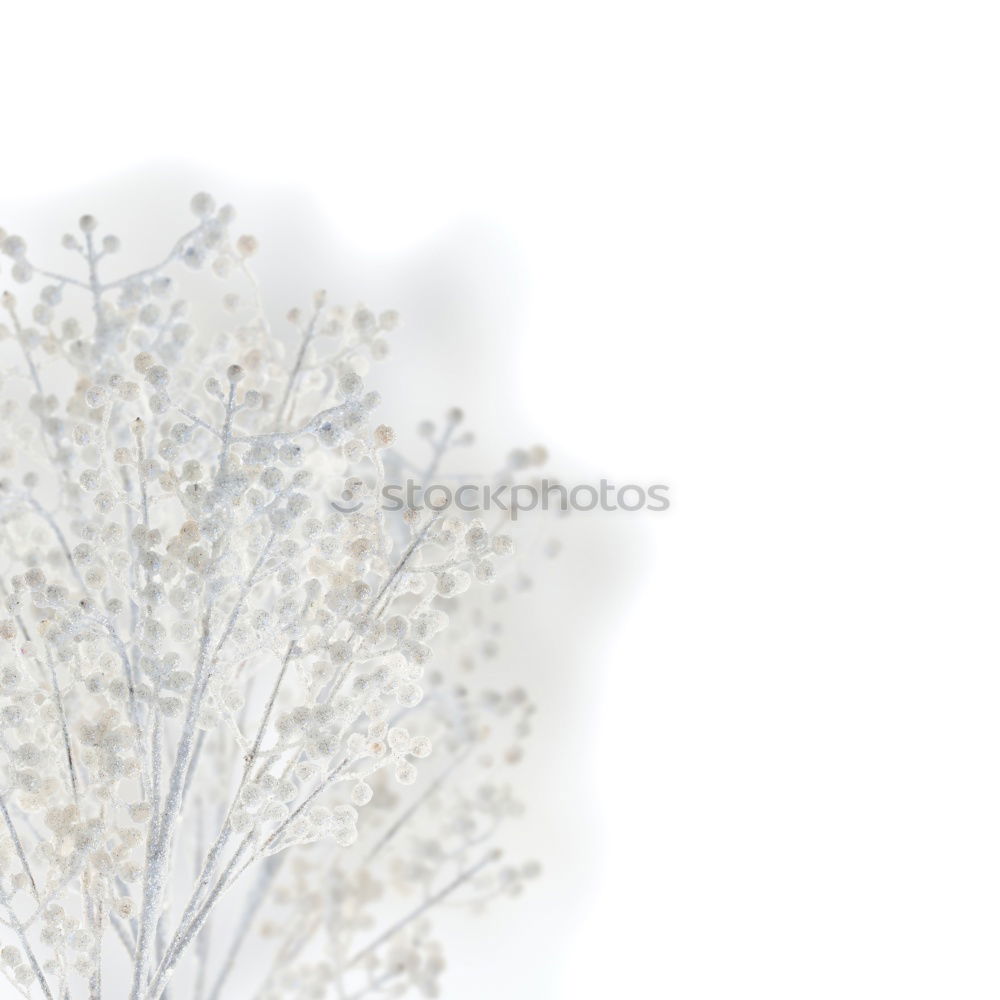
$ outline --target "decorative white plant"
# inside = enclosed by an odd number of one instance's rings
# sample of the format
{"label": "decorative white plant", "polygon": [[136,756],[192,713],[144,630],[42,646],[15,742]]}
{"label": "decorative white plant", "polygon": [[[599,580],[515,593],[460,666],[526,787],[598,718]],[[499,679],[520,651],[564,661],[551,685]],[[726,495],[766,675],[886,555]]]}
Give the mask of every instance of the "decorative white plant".
{"label": "decorative white plant", "polygon": [[[396,313],[331,307],[319,292],[307,314],[289,314],[299,339],[289,353],[271,331],[247,262],[257,247],[252,236],[229,237],[233,211],[200,194],[191,203],[198,222],[157,265],[113,280],[104,274],[120,244],[85,215],[63,246],[80,259],[75,277],[36,268],[21,237],[0,233],[7,274],[26,289],[3,294],[4,398],[0,431],[0,577],[6,609],[0,636],[0,973],[25,997],[157,1000],[170,994],[195,1000],[436,995],[443,961],[426,919],[437,906],[517,892],[536,866],[505,867],[493,841],[499,823],[519,810],[499,769],[517,762],[533,709],[523,691],[475,691],[461,672],[495,651],[499,606],[514,545],[510,536],[450,510],[385,510],[381,489],[406,466],[388,426],[374,424],[380,397],[363,384],[369,362],[385,359]],[[221,306],[185,302],[186,266],[227,282]],[[440,432],[424,427],[433,450],[422,480],[435,476],[446,451],[463,442],[453,410]],[[538,452],[517,452],[501,476],[542,460]]]}

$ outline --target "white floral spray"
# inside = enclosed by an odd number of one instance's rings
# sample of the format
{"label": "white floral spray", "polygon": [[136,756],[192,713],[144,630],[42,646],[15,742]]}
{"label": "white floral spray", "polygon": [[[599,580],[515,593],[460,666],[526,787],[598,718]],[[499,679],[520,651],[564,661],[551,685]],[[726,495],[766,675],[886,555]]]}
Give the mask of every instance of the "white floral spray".
{"label": "white floral spray", "polygon": [[[191,201],[197,222],[158,264],[121,277],[106,276],[120,243],[87,215],[62,245],[79,259],[66,275],[36,267],[22,238],[0,232],[6,275],[25,288],[3,293],[4,393],[0,431],[0,584],[7,615],[0,628],[0,970],[23,997],[158,1000],[171,992],[198,1000],[436,995],[443,960],[427,919],[438,906],[517,892],[538,866],[504,867],[494,840],[499,824],[520,809],[498,769],[518,763],[534,709],[523,691],[475,690],[465,674],[478,658],[494,655],[508,579],[522,581],[511,536],[478,518],[410,507],[394,513],[378,502],[388,481],[414,465],[396,451],[394,430],[374,419],[381,397],[364,386],[368,365],[386,359],[398,315],[331,306],[320,292],[308,312],[288,315],[299,339],[289,354],[271,330],[248,261],[258,247],[252,236],[230,237],[234,213],[202,193]],[[210,270],[226,285],[218,315],[202,322],[184,296],[188,270]],[[425,426],[433,454],[415,477],[427,483],[451,448],[461,446],[461,412],[450,411],[440,432]],[[513,478],[544,455],[519,451],[498,475]],[[228,918],[212,923],[221,900]]]}

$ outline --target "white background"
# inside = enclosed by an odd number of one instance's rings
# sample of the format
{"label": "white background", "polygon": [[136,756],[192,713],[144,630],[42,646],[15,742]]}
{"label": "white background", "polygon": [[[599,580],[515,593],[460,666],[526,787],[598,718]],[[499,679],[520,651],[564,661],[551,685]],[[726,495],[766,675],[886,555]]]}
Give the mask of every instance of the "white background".
{"label": "white background", "polygon": [[420,365],[425,409],[461,403],[496,446],[545,439],[557,468],[586,479],[670,483],[674,507],[667,515],[594,519],[575,529],[533,652],[547,664],[528,831],[550,874],[534,892],[481,925],[452,973],[450,997],[588,998],[994,998],[1000,990],[1000,850],[997,602],[1000,598],[998,274],[998,33],[994,5],[956,2],[414,3],[212,4],[8,5],[1,25],[0,199],[4,224],[25,234],[56,204],[67,219],[115,200],[167,221],[200,186],[233,200],[261,233],[319,232],[298,258],[273,263],[286,281],[401,306],[410,323],[399,363]]}

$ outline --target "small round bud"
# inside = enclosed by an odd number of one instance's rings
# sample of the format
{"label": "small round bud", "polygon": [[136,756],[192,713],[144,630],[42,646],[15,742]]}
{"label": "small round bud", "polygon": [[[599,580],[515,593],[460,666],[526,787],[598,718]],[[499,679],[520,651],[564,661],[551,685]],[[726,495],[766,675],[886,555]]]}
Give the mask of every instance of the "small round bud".
{"label": "small round bud", "polygon": [[239,237],[236,244],[237,251],[241,257],[246,258],[251,256],[257,252],[258,246],[258,241],[254,236],[246,234]]}
{"label": "small round bud", "polygon": [[108,392],[103,386],[91,386],[86,390],[85,399],[88,406],[94,409],[98,409],[104,406],[108,401]]}
{"label": "small round bud", "polygon": [[354,398],[360,395],[363,388],[363,382],[359,375],[353,372],[349,372],[339,378],[339,389],[346,398]]}
{"label": "small round bud", "polygon": [[215,208],[215,204],[214,200],[210,194],[203,192],[199,192],[192,197],[190,204],[190,208],[194,215],[200,218],[205,218],[211,215]]}
{"label": "small round bud", "polygon": [[369,802],[372,798],[374,793],[372,787],[362,780],[352,788],[351,795],[351,800],[354,805],[359,806],[363,806]]}
{"label": "small round bud", "polygon": [[507,535],[498,535],[493,538],[492,548],[494,553],[499,556],[507,556],[513,554],[515,547],[513,539]]}
{"label": "small round bud", "polygon": [[145,373],[145,380],[151,385],[158,389],[164,388],[170,381],[170,375],[168,369],[162,365],[152,365]]}

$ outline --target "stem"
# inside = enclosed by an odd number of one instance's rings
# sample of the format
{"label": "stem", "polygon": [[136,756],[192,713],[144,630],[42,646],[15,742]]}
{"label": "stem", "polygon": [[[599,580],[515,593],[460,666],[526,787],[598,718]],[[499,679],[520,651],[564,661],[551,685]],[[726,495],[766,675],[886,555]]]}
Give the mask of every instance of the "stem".
{"label": "stem", "polygon": [[476,864],[462,872],[443,888],[427,899],[418,907],[392,925],[367,946],[357,953],[345,963],[344,968],[350,968],[367,957],[408,924],[436,905],[457,889],[476,875],[489,864],[499,859],[501,851],[494,849]]}
{"label": "stem", "polygon": [[304,332],[294,366],[289,377],[283,397],[276,413],[274,427],[275,431],[280,427],[285,411],[292,397],[304,360],[307,349],[314,336],[316,325],[322,308],[318,306]]}
{"label": "stem", "polygon": [[0,889],[0,901],[8,911],[11,924],[21,943],[33,972],[36,977],[47,1000],[53,1000],[53,995],[25,932],[24,926],[18,918],[7,893]]}
{"label": "stem", "polygon": [[246,940],[254,920],[281,866],[284,855],[268,858],[248,899],[228,952],[207,1000],[219,1000],[223,986],[233,968],[240,949]]}
{"label": "stem", "polygon": [[178,939],[185,931],[204,894],[215,875],[222,852],[228,842],[232,832],[230,820],[240,793],[245,785],[255,762],[285,673],[295,648],[294,640],[289,646],[274,685],[263,716],[252,748],[246,758],[243,773],[235,794],[230,804],[221,828],[209,852],[194,890],[181,917],[175,936],[167,950],[167,956],[171,953]]}
{"label": "stem", "polygon": [[221,895],[232,886],[245,869],[245,866],[237,871],[237,866],[244,852],[250,845],[252,836],[248,835],[242,842],[230,860],[216,884],[186,931],[176,939],[168,949],[144,996],[144,1000],[158,1000],[166,987],[166,982],[179,960],[195,938]]}
{"label": "stem", "polygon": [[24,871],[28,878],[35,901],[39,903],[39,895],[36,882],[30,867],[20,838],[14,825],[4,798],[0,794],[0,811],[14,846],[16,853]]}
{"label": "stem", "polygon": [[213,605],[210,601],[205,613],[195,680],[182,733],[177,748],[166,799],[156,833],[149,845],[143,891],[143,900],[130,1000],[139,1000],[151,957],[151,947],[159,912],[159,907],[165,886],[166,868],[171,851],[174,828],[180,812],[182,793],[193,748],[195,725],[208,680],[206,664],[210,639],[210,627]]}
{"label": "stem", "polygon": [[372,848],[367,856],[366,861],[371,862],[418,810],[444,783],[459,766],[465,761],[472,749],[471,742],[461,753],[456,756],[448,766],[397,819],[385,832]]}
{"label": "stem", "polygon": [[79,802],[78,784],[71,747],[67,720],[58,681],[55,666],[50,653],[47,648],[46,652],[52,681],[55,702],[59,716],[73,797],[75,801]]}

